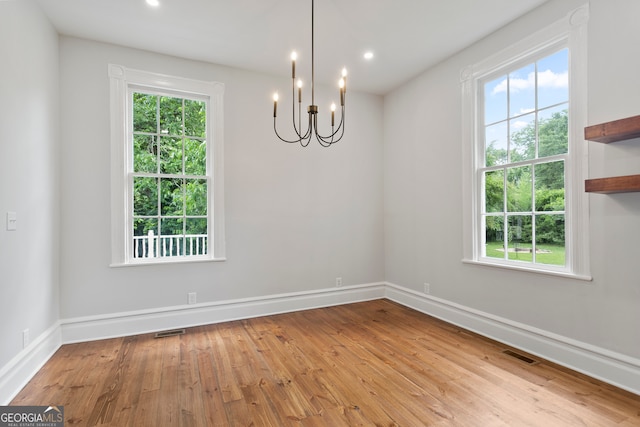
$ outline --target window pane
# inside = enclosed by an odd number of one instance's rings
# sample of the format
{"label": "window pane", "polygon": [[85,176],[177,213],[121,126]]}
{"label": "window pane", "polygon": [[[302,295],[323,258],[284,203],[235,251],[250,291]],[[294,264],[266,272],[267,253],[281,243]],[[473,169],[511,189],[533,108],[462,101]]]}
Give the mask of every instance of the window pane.
{"label": "window pane", "polygon": [[169,97],[160,97],[160,127],[161,133],[176,136],[182,136],[182,99]]}
{"label": "window pane", "polygon": [[183,200],[184,198],[182,179],[161,179],[161,214],[164,216],[184,216]]}
{"label": "window pane", "polygon": [[514,117],[520,115],[532,112],[536,109],[535,98],[535,64],[531,64],[509,74],[509,109],[510,117]]}
{"label": "window pane", "polygon": [[500,216],[484,216],[485,225],[485,256],[488,257],[504,259],[505,258],[504,243],[504,216],[500,215]]}
{"label": "window pane", "polygon": [[134,135],[133,158],[134,162],[134,172],[157,173],[157,144],[154,136],[148,135]]}
{"label": "window pane", "polygon": [[133,177],[133,205],[134,207],[133,216],[150,216],[157,215],[158,207],[158,193],[157,178],[143,177]]}
{"label": "window pane", "polygon": [[161,235],[165,236],[174,235],[183,235],[184,229],[183,231],[184,218],[161,218]]}
{"label": "window pane", "polygon": [[487,126],[485,130],[485,166],[492,166],[504,164],[507,162],[507,141],[508,139],[506,122],[502,122],[491,126]]}
{"label": "window pane", "polygon": [[207,215],[207,180],[185,179],[185,199],[186,215]]}
{"label": "window pane", "polygon": [[518,216],[508,216],[508,259],[513,260],[532,262],[532,253],[532,217],[520,215]]}
{"label": "window pane", "polygon": [[207,234],[207,218],[186,218],[186,235],[200,235]]}
{"label": "window pane", "polygon": [[526,212],[532,210],[532,183],[531,166],[521,166],[523,167],[507,168],[507,208],[509,212]]}
{"label": "window pane", "polygon": [[138,93],[133,93],[133,131],[138,132],[157,133],[157,96]]}
{"label": "window pane", "polygon": [[564,172],[564,161],[559,161],[535,165],[536,211],[563,211],[565,207]]}
{"label": "window pane", "polygon": [[485,212],[504,212],[504,171],[502,170],[485,172]]}
{"label": "window pane", "polygon": [[536,217],[536,262],[544,264],[561,265],[565,265],[565,215],[540,215]]}
{"label": "window pane", "polygon": [[569,98],[568,86],[568,49],[564,49],[539,61],[538,62],[538,108],[544,108],[561,103],[567,102]]}
{"label": "window pane", "polygon": [[133,256],[135,258],[151,258],[156,256],[156,238],[158,235],[158,220],[154,218],[135,218],[134,223]]}
{"label": "window pane", "polygon": [[183,157],[182,139],[169,137],[160,137],[160,148],[161,152],[160,159],[160,172],[168,174],[182,174],[182,155]]}
{"label": "window pane", "polygon": [[557,107],[539,111],[539,158],[548,156],[567,153],[568,149],[568,105],[564,104]]}
{"label": "window pane", "polygon": [[505,75],[484,85],[484,99],[485,103],[484,110],[484,114],[485,118],[484,123],[485,125],[502,121],[507,120],[507,76]]}
{"label": "window pane", "polygon": [[208,253],[207,228],[207,218],[186,218],[185,254],[187,255],[203,255]]}
{"label": "window pane", "polygon": [[160,256],[180,256],[184,255],[184,239],[183,234],[184,230],[183,226],[184,222],[183,218],[163,218],[161,221],[161,236],[159,240]]}
{"label": "window pane", "polygon": [[202,140],[197,140],[187,139],[185,142],[185,174],[192,175],[206,175],[206,141]]}
{"label": "window pane", "polygon": [[517,162],[525,160],[530,160],[535,158],[536,137],[535,120],[535,114],[529,114],[510,121],[510,162]]}
{"label": "window pane", "polygon": [[195,137],[206,138],[206,104],[204,101],[184,100],[185,118],[185,135]]}
{"label": "window pane", "polygon": [[157,236],[158,234],[158,218],[134,218],[134,236],[147,236],[150,230]]}

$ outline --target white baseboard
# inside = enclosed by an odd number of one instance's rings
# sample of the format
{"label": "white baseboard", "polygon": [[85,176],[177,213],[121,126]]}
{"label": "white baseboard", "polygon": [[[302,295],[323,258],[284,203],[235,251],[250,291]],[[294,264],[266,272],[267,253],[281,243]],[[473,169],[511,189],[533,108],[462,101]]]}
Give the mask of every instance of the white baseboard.
{"label": "white baseboard", "polygon": [[634,393],[640,395],[640,360],[575,340],[467,307],[389,283],[387,283],[385,297],[400,304],[432,316],[529,353]]}
{"label": "white baseboard", "polygon": [[362,285],[268,296],[165,308],[61,320],[46,331],[0,370],[0,405],[7,405],[62,344],[126,336],[290,312],[385,298],[506,344],[640,395],[640,360],[557,335],[444,300],[389,283],[375,283]]}
{"label": "white baseboard", "polygon": [[349,286],[304,292],[292,293],[192,305],[184,305],[159,309],[120,313],[112,315],[67,319],[61,321],[62,343],[81,342],[161,331],[171,329],[197,326],[310,309],[383,298],[385,291],[385,282],[364,285]]}
{"label": "white baseboard", "polygon": [[[28,346],[20,352],[0,370],[0,405],[7,405],[59,348],[62,344],[61,339],[60,326],[57,322],[39,336]],[[42,402],[43,405],[51,403],[55,405],[55,402]]]}

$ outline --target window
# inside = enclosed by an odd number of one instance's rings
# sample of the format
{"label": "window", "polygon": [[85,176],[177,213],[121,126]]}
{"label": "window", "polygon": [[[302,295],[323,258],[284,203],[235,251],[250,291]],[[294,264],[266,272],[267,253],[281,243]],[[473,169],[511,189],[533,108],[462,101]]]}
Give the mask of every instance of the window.
{"label": "window", "polygon": [[527,263],[566,266],[565,229],[565,165],[568,155],[568,114],[569,110],[568,69],[568,48],[562,49],[497,77],[490,76],[479,81],[479,96],[485,101],[478,110],[484,138],[479,138],[480,150],[484,152],[482,164],[477,167],[478,181],[482,183],[480,214],[481,218],[481,257],[518,261]]}
{"label": "window", "polygon": [[584,33],[588,9],[584,7],[573,12],[567,18],[463,72],[464,117],[467,134],[464,147],[465,159],[465,261],[495,266],[570,276],[588,279],[587,201],[582,187],[586,172],[586,145],[582,136],[585,118]]}
{"label": "window", "polygon": [[112,65],[109,70],[111,80],[112,98],[112,251],[113,265],[139,264],[224,259],[224,248],[222,166],[222,85],[154,74]]}

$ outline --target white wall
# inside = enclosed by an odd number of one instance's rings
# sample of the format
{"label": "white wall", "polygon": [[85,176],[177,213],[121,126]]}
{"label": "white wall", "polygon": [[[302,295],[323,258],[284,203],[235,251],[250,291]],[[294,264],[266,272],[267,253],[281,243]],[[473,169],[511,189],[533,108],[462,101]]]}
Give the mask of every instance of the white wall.
{"label": "white wall", "polygon": [[[58,120],[58,38],[56,32],[33,3],[26,1],[1,1],[0,7],[0,106],[0,368],[16,357],[23,349],[22,331],[28,329],[33,340],[57,322],[59,316],[58,259]],[[17,213],[17,231],[6,231],[6,214],[9,210]]]}
{"label": "white wall", "polygon": [[[382,97],[350,92],[347,107],[348,126],[345,138],[331,148],[322,149],[316,143],[305,149],[279,142],[272,131],[272,93],[276,89],[286,93],[290,81],[231,68],[186,60],[68,37],[60,37],[61,90],[61,193],[61,315],[63,319],[166,307],[187,304],[187,292],[196,292],[200,303],[335,287],[335,277],[342,277],[344,286],[384,281],[382,208],[383,204],[382,145]],[[227,262],[216,262],[110,268],[110,191],[109,82],[106,69],[109,63],[159,73],[224,83],[225,177]],[[321,89],[316,100],[321,109],[337,94]],[[283,129],[289,130],[287,102],[281,102],[279,108]]]}
{"label": "white wall", "polygon": [[[554,0],[419,76],[385,97],[384,146],[385,181],[385,261],[386,281],[420,291],[424,282],[430,282],[432,294],[445,300],[635,358],[640,357],[640,265],[638,261],[640,237],[640,197],[637,193],[614,195],[590,195],[591,270],[594,280],[590,282],[462,264],[462,132],[460,71],[535,31],[565,16],[567,12],[581,5],[582,1]],[[640,114],[640,81],[635,70],[640,69],[640,58],[637,54],[640,38],[636,22],[640,12],[640,3],[635,0],[590,0],[591,10],[588,28],[588,86],[589,90],[588,123],[593,124]],[[640,173],[640,141],[636,140],[606,146],[590,142],[590,177]]]}

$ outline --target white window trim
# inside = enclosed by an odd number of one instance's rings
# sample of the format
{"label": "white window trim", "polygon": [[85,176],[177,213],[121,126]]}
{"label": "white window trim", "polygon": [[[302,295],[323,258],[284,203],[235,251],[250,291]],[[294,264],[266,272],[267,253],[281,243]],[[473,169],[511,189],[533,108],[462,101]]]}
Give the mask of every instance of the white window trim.
{"label": "white window trim", "polygon": [[[224,196],[223,127],[223,104],[224,84],[216,82],[206,82],[143,71],[130,69],[120,65],[109,64],[108,73],[110,80],[111,148],[111,267],[125,266],[225,260]],[[128,191],[127,178],[132,160],[127,148],[130,129],[127,129],[128,118],[131,113],[127,95],[132,87],[147,88],[157,91],[166,90],[176,93],[195,94],[208,98],[209,104],[207,111],[207,171],[212,171],[208,188],[209,206],[209,229],[210,253],[205,257],[163,257],[148,259],[133,259],[130,255],[131,245],[127,237],[129,224],[128,213],[130,208],[131,196]]]}
{"label": "white window trim", "polygon": [[[462,120],[463,142],[463,262],[474,264],[567,277],[583,280],[591,280],[589,257],[589,204],[588,194],[584,192],[584,181],[588,174],[588,145],[584,139],[584,129],[587,117],[587,25],[590,7],[586,4],[567,14],[565,18],[512,45],[495,55],[462,70],[461,77],[463,104]],[[488,260],[481,257],[477,231],[480,226],[480,184],[475,168],[482,161],[476,141],[480,138],[477,117],[478,83],[482,78],[498,69],[516,63],[519,59],[563,43],[569,47],[570,74],[569,137],[569,160],[564,167],[570,189],[565,204],[567,226],[566,239],[566,268],[533,264],[519,264]]]}

